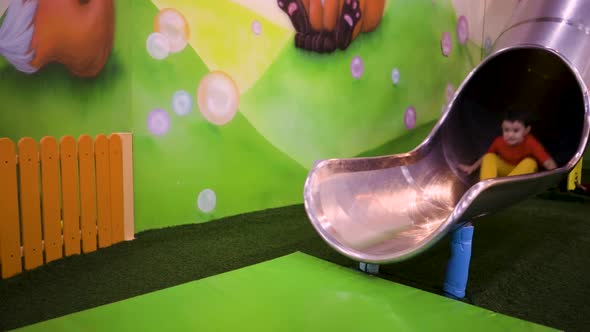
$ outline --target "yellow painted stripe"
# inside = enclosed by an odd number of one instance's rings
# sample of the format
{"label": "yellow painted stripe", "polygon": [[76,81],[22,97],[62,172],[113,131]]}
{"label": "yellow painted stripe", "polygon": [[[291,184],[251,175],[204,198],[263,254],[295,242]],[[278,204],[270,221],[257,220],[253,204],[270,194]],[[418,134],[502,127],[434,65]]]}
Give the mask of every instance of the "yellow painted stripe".
{"label": "yellow painted stripe", "polygon": [[80,254],[80,235],[79,212],[79,199],[78,176],[76,146],[76,140],[71,136],[63,136],[60,141],[61,173],[63,216],[63,233],[64,239],[65,255],[68,256],[76,254]]}
{"label": "yellow painted stripe", "polygon": [[45,246],[45,260],[47,263],[58,259],[63,256],[63,246],[61,224],[61,210],[59,184],[60,175],[59,174],[59,156],[57,140],[53,137],[48,136],[41,139],[41,168],[42,190],[43,224],[43,235]]}
{"label": "yellow painted stripe", "polygon": [[2,278],[8,278],[13,276],[22,272],[20,245],[20,236],[19,213],[16,164],[16,153],[14,144],[9,138],[0,138],[0,184],[0,224],[0,254],[1,258],[0,262],[1,266]]}
{"label": "yellow painted stripe", "polygon": [[[264,16],[238,3],[226,0],[151,0],[159,9],[173,8],[179,11],[188,21],[190,29],[189,43],[210,70],[220,70],[229,75],[236,83],[241,94],[248,90],[264,73],[274,61],[286,44],[293,43],[293,30],[275,24],[274,22],[284,20],[283,13],[278,7]],[[260,22],[262,30],[260,36],[253,33],[251,27],[255,20]]]}
{"label": "yellow painted stripe", "polygon": [[97,196],[97,214],[98,236],[98,244],[99,248],[109,247],[112,243],[111,236],[111,214],[110,191],[109,151],[109,143],[108,138],[104,135],[98,135],[95,139],[96,176]]}
{"label": "yellow painted stripe", "polygon": [[19,183],[20,195],[22,234],[24,253],[24,264],[26,270],[31,270],[43,264],[42,240],[41,231],[40,192],[39,183],[39,158],[37,142],[31,138],[26,137],[19,140],[18,146],[20,185]]}
{"label": "yellow painted stripe", "polygon": [[81,135],[78,140],[78,154],[80,174],[80,196],[81,216],[82,249],[84,253],[96,251],[97,247],[96,201],[95,174],[94,144],[91,137],[87,135]]}

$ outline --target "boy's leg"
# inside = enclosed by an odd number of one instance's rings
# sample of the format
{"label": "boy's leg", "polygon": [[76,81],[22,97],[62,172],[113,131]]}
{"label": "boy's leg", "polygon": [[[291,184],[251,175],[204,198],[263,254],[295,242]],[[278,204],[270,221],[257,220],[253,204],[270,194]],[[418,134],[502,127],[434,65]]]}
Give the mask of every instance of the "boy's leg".
{"label": "boy's leg", "polygon": [[494,153],[486,153],[483,158],[482,163],[480,170],[480,180],[495,178],[499,176],[507,176],[515,167],[506,162]]}
{"label": "boy's leg", "polygon": [[508,163],[498,156],[497,158],[498,176],[502,177],[507,176],[514,170],[515,166]]}
{"label": "boy's leg", "polygon": [[473,231],[474,233],[474,227],[471,223],[467,223],[452,232],[450,241],[451,251],[451,255],[447,266],[443,288],[445,297],[448,297],[457,299],[465,297],[465,292],[468,279],[471,254]]}
{"label": "boy's leg", "polygon": [[511,176],[520,175],[533,173],[537,171],[538,168],[536,160],[532,158],[525,158],[507,175]]}
{"label": "boy's leg", "polygon": [[483,180],[492,178],[496,178],[498,174],[497,161],[497,155],[493,153],[486,153],[483,158],[480,170],[480,180]]}

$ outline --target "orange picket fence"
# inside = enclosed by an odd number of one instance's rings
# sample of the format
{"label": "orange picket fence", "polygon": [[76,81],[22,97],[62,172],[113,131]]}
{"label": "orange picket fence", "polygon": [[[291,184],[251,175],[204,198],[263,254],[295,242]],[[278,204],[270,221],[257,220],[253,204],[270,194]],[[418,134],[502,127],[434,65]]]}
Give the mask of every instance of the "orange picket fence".
{"label": "orange picket fence", "polygon": [[94,139],[87,135],[81,135],[77,140],[71,136],[63,136],[59,141],[53,137],[43,137],[38,144],[33,138],[21,138],[16,146],[9,138],[0,138],[0,265],[2,278],[7,278],[66,256],[91,252],[134,237],[132,141],[131,133],[116,133],[108,136],[98,135]]}

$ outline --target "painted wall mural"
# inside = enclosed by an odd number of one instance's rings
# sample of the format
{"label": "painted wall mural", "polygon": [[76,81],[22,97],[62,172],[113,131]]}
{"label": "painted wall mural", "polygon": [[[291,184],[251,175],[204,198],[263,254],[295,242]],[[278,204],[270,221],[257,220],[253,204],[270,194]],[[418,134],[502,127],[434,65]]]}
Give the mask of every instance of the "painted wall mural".
{"label": "painted wall mural", "polygon": [[14,0],[7,9],[0,31],[0,54],[18,70],[27,73],[32,73],[36,72],[50,62],[57,62],[65,65],[73,75],[83,77],[94,77],[102,70],[110,54],[112,48],[114,35],[114,9],[113,0],[81,0],[77,1],[65,0]]}
{"label": "painted wall mural", "polygon": [[369,32],[374,30],[379,24],[384,13],[385,0],[375,0],[371,1],[351,0],[342,1],[338,0],[278,0],[277,4],[289,17],[295,30],[295,45],[300,48],[321,53],[326,52],[330,53],[337,49],[345,50],[360,32]]}
{"label": "painted wall mural", "polygon": [[[382,147],[424,125],[428,126],[440,116],[464,76],[482,59],[482,36],[471,33],[483,23],[483,11],[474,13],[471,1],[453,0],[122,0],[0,0],[0,8],[8,8],[0,23],[0,136],[18,137],[126,131],[134,132],[136,230],[207,221],[250,211],[301,203],[304,178],[316,159],[386,153]],[[60,31],[35,19],[48,1],[58,5],[44,15],[56,18],[60,7],[81,20],[63,23]],[[18,10],[29,15],[34,24],[18,25],[10,16]],[[13,43],[14,28],[31,34],[30,43],[24,37]],[[20,52],[32,58],[18,57],[8,48],[17,44]],[[33,49],[43,50],[43,61],[34,61]],[[41,48],[41,39],[48,41],[56,47]]]}
{"label": "painted wall mural", "polygon": [[39,138],[45,135],[55,136],[106,133],[131,130],[131,50],[128,42],[131,10],[131,5],[121,6],[112,0],[0,0],[0,135],[16,140],[24,136]]}

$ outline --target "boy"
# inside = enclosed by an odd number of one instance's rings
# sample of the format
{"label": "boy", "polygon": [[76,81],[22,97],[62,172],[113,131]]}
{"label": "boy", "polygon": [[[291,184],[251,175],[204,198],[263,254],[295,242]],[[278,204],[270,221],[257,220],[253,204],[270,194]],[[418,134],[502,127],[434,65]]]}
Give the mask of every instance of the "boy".
{"label": "boy", "polygon": [[538,170],[538,164],[542,165],[545,169],[550,170],[554,169],[558,166],[539,141],[530,133],[531,127],[524,114],[510,111],[505,115],[502,125],[502,130],[503,134],[495,139],[485,155],[473,164],[469,165],[459,164],[459,169],[466,173],[470,174],[481,166],[480,175],[480,180],[498,177],[499,176],[512,176],[533,173]]}
{"label": "boy", "polygon": [[[507,112],[502,123],[502,136],[497,137],[490,146],[486,154],[471,165],[458,165],[459,169],[469,174],[481,166],[480,175],[480,180],[495,178],[499,176],[513,176],[537,172],[538,164],[549,170],[555,169],[557,165],[538,140],[530,134],[531,126],[524,114],[516,112]],[[467,284],[474,228],[470,221],[453,230],[450,237],[451,255],[447,266],[443,288],[443,295],[455,299],[461,299],[465,297],[465,290]]]}

